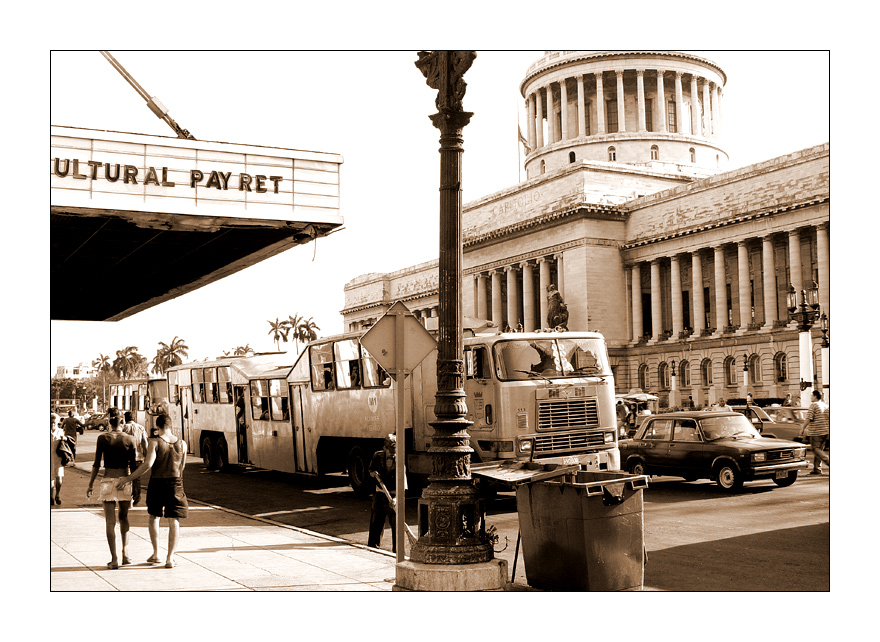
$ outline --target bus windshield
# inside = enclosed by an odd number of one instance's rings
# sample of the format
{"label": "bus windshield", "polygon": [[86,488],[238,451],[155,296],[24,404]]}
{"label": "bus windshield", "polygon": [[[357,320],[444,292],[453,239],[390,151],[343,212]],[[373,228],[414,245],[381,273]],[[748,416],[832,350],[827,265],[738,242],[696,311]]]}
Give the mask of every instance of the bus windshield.
{"label": "bus windshield", "polygon": [[501,380],[520,380],[534,378],[571,378],[587,376],[611,375],[604,340],[594,338],[555,338],[553,339],[530,339],[499,341],[494,346],[494,358],[497,376]]}

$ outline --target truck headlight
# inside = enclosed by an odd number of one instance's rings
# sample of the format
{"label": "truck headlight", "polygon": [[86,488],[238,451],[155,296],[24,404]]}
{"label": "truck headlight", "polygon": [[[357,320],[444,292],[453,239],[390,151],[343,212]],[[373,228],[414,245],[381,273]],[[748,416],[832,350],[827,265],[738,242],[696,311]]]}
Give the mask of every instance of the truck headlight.
{"label": "truck headlight", "polygon": [[604,434],[604,441],[606,444],[609,443],[613,443],[614,441],[614,433],[612,432],[607,432],[605,433]]}
{"label": "truck headlight", "polygon": [[532,441],[528,439],[519,440],[519,453],[523,454],[524,453],[530,453],[532,450]]}
{"label": "truck headlight", "polygon": [[755,452],[757,453],[752,453],[751,458],[752,462],[758,463],[766,461],[766,453],[762,452]]}

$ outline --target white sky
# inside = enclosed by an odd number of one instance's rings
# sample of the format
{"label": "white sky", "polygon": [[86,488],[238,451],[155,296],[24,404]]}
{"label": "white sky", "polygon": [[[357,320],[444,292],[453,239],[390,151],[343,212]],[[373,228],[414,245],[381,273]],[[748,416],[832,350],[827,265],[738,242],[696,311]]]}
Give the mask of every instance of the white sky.
{"label": "white sky", "polygon": [[[344,229],[316,243],[295,248],[239,273],[120,322],[51,322],[51,367],[93,361],[100,352],[113,358],[117,349],[134,344],[147,359],[152,359],[160,342],[182,337],[189,347],[189,359],[212,358],[245,343],[259,350],[275,350],[267,321],[298,314],[314,318],[323,335],[342,332],[343,285],[363,273],[393,271],[435,258],[438,253],[439,173],[438,132],[430,122],[435,96],[414,64],[417,52],[188,52],[128,51],[115,49],[112,53],[143,88],[167,106],[172,117],[198,139],[341,153],[341,212],[345,219]],[[829,57],[827,52],[693,51],[719,64],[729,76],[723,97],[724,145],[730,156],[732,169],[829,141]],[[517,146],[517,118],[525,132],[525,113],[518,86],[530,64],[544,51],[478,51],[478,57],[465,76],[468,86],[463,106],[475,115],[464,131],[463,192],[464,203],[519,183],[521,158]],[[51,54],[51,124],[170,136],[174,132],[150,112],[141,98],[97,51],[56,51]],[[102,296],[100,284],[95,284],[95,296]]]}

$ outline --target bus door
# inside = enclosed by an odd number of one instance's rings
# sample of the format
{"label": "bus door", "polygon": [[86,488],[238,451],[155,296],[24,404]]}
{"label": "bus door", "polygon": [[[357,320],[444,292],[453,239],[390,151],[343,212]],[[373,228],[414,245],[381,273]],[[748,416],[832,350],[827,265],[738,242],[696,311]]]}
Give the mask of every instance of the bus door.
{"label": "bus door", "polygon": [[246,390],[247,386],[235,385],[233,388],[233,399],[235,410],[236,432],[237,437],[238,459],[239,464],[251,463],[248,455],[247,440],[247,427],[248,429],[246,410]]}
{"label": "bus door", "polygon": [[290,394],[289,398],[292,406],[292,411],[290,415],[293,426],[293,441],[295,468],[296,472],[307,472],[307,465],[305,441],[305,430],[303,412],[303,386],[291,385],[289,387]]}
{"label": "bus door", "polygon": [[194,447],[195,442],[191,430],[192,415],[193,411],[192,390],[190,386],[180,386],[181,415],[181,428],[184,439],[188,444],[192,444],[193,452],[195,452]]}

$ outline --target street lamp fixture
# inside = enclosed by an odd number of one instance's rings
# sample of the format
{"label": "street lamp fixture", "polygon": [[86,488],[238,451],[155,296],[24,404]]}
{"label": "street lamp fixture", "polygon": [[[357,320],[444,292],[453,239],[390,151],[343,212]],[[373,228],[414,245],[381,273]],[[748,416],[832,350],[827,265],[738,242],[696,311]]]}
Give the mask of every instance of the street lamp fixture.
{"label": "street lamp fixture", "polygon": [[829,326],[827,314],[823,312],[820,318],[820,329],[823,335],[822,339],[821,348],[830,348],[830,341],[828,336]]}
{"label": "street lamp fixture", "polygon": [[806,407],[810,403],[810,393],[805,392],[813,387],[813,368],[811,331],[813,326],[820,318],[818,295],[818,286],[814,280],[808,290],[801,290],[799,301],[797,291],[790,284],[787,299],[787,305],[790,319],[795,322],[799,333],[799,346],[801,405]]}

